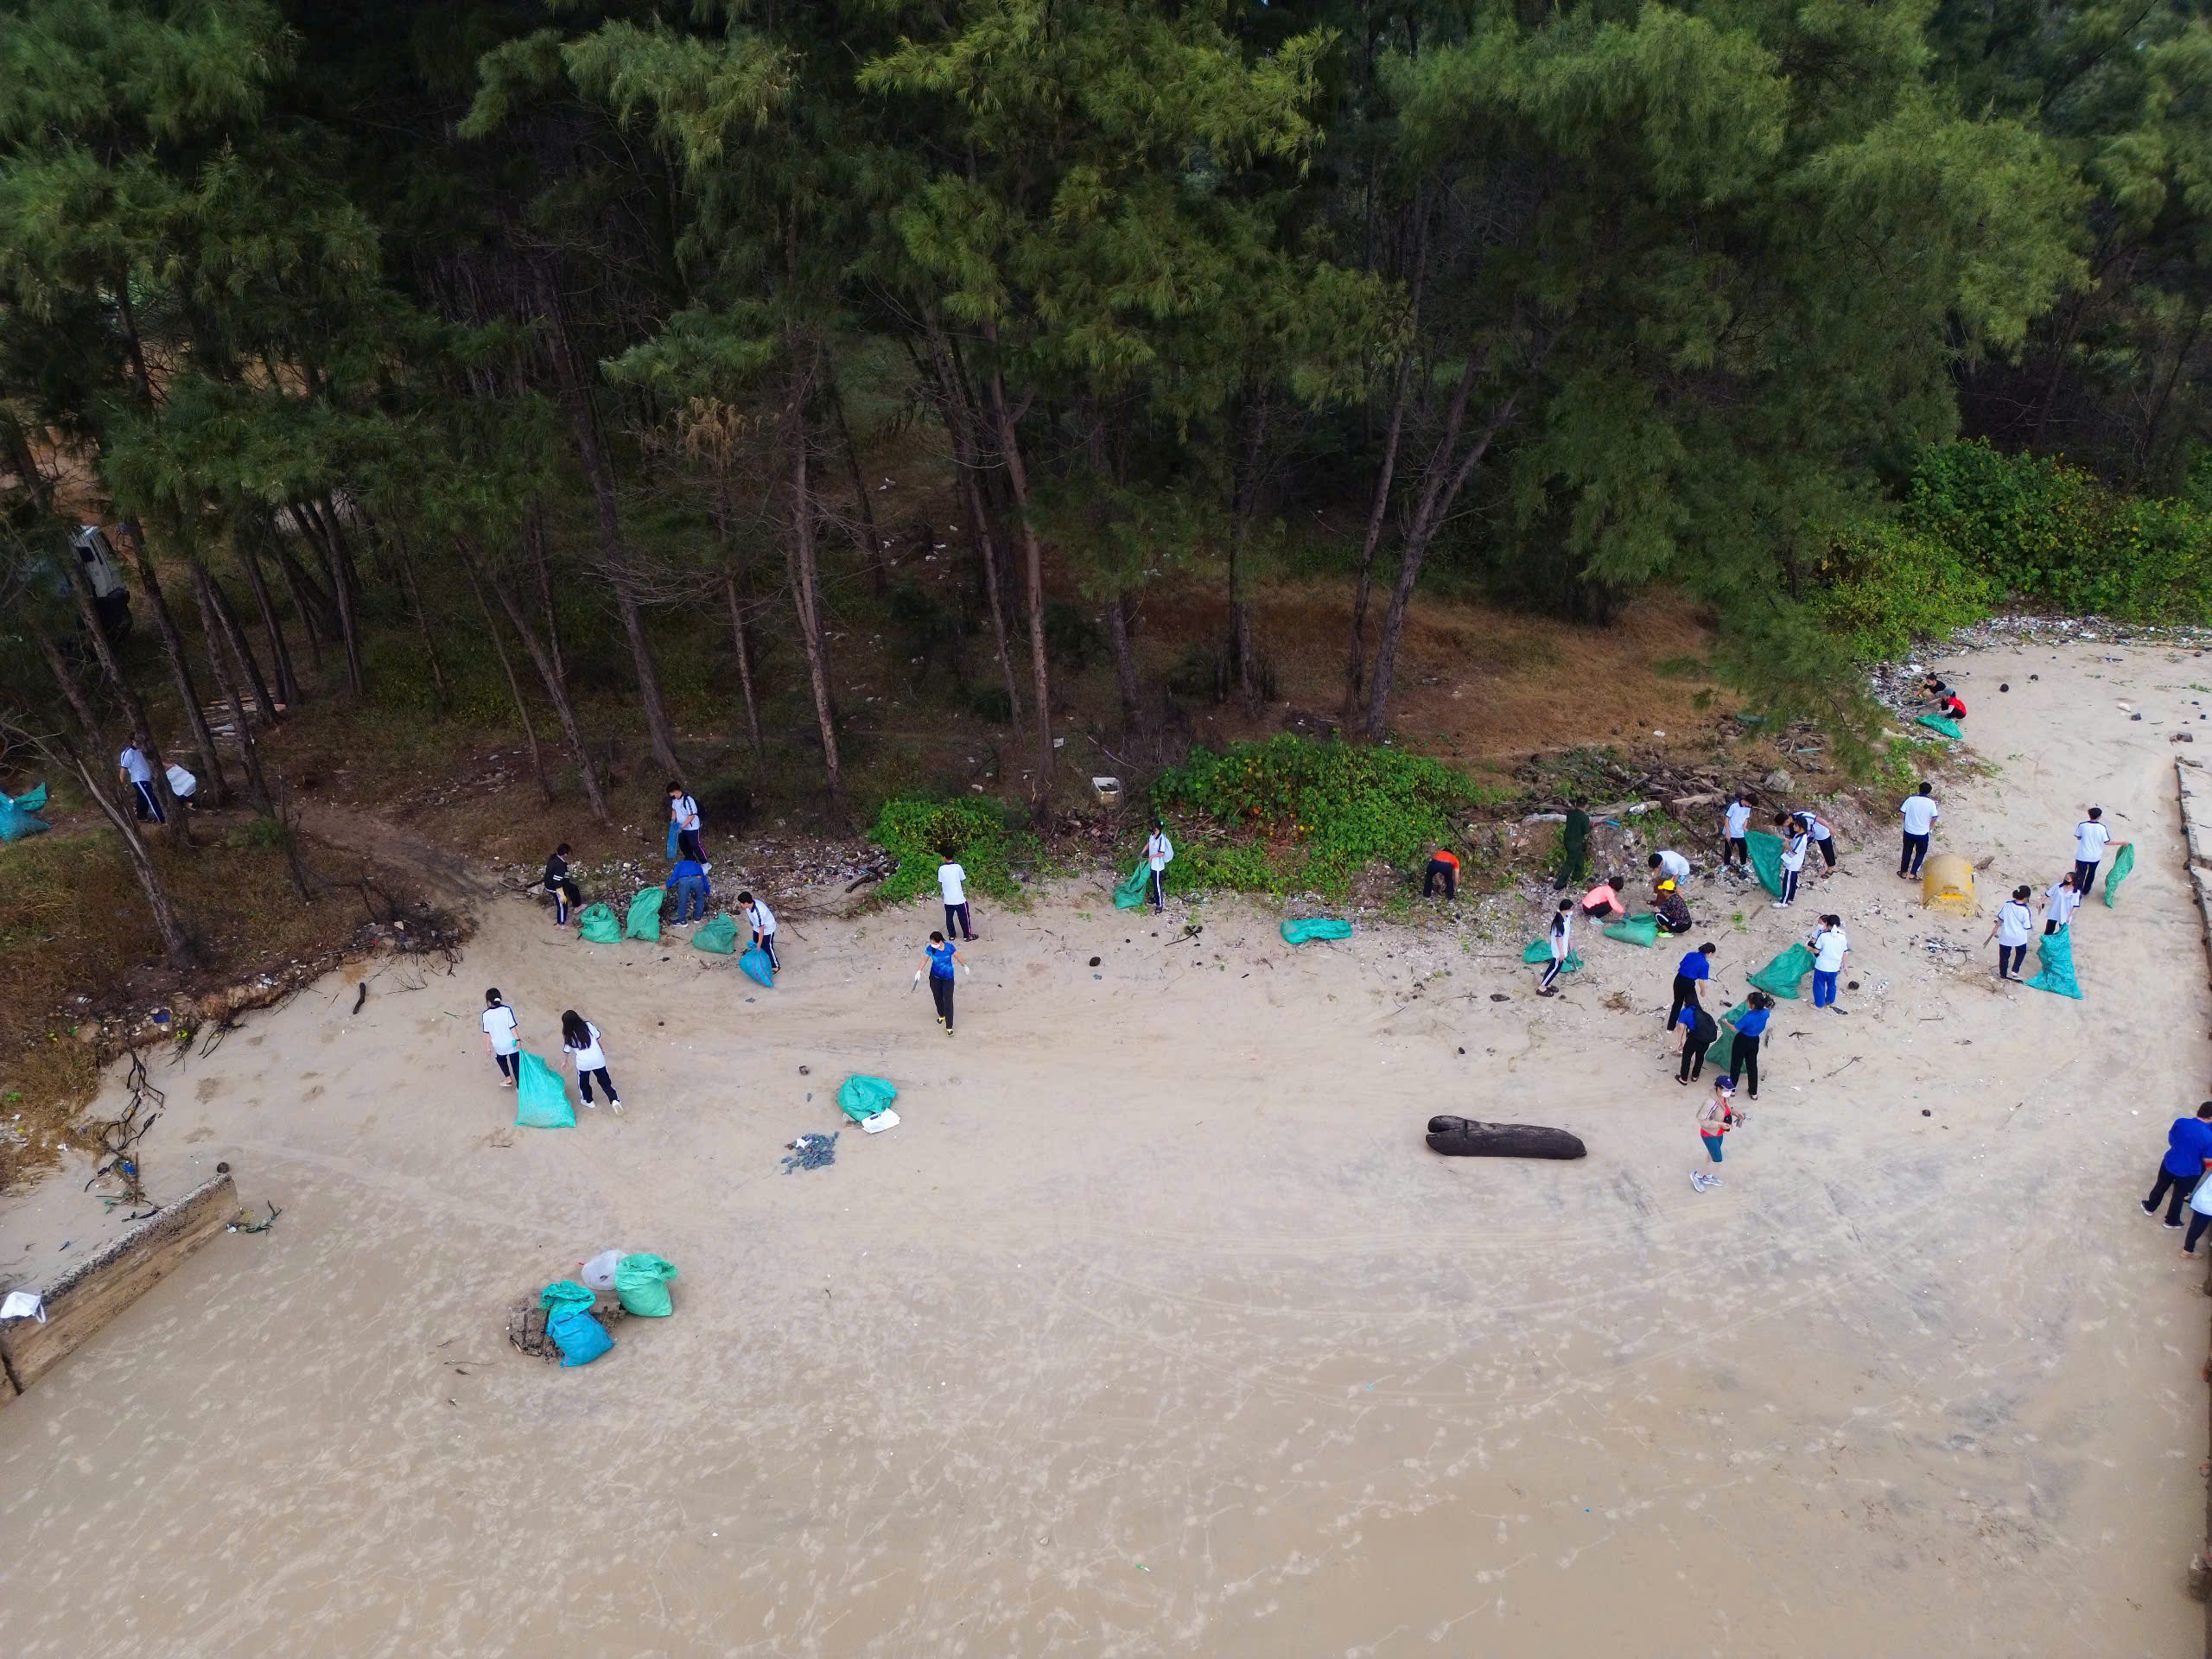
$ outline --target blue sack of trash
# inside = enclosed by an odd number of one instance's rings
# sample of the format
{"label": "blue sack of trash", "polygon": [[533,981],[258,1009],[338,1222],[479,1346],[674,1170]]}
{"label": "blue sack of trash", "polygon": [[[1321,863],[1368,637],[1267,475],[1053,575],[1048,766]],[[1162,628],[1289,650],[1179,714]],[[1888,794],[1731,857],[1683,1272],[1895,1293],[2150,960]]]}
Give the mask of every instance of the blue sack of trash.
{"label": "blue sack of trash", "polygon": [[548,1311],[547,1332],[562,1352],[563,1367],[588,1364],[615,1345],[603,1326],[589,1311],[596,1298],[591,1290],[569,1280],[547,1286],[541,1294],[541,1306]]}
{"label": "blue sack of trash", "polygon": [[771,988],[773,985],[773,968],[769,956],[765,949],[755,944],[741,957],[738,964],[741,971],[761,986]]}
{"label": "blue sack of trash", "polygon": [[0,842],[10,842],[48,830],[51,825],[34,814],[47,803],[47,787],[42,784],[12,799],[0,793]]}

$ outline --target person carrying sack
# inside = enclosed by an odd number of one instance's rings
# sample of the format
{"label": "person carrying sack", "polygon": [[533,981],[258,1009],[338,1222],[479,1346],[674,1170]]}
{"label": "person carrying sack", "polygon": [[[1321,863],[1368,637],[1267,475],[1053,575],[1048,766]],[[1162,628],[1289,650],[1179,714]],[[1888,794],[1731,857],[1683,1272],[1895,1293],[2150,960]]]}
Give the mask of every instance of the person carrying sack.
{"label": "person carrying sack", "polygon": [[776,919],[772,911],[748,892],[741,892],[738,896],[738,903],[748,920],[752,931],[752,944],[764,951],[768,958],[772,973],[780,973],[780,962],[775,947]]}
{"label": "person carrying sack", "polygon": [[1144,849],[1144,855],[1150,874],[1150,887],[1156,914],[1164,912],[1164,871],[1175,857],[1174,849],[1167,836],[1162,821],[1155,821],[1155,825]]}

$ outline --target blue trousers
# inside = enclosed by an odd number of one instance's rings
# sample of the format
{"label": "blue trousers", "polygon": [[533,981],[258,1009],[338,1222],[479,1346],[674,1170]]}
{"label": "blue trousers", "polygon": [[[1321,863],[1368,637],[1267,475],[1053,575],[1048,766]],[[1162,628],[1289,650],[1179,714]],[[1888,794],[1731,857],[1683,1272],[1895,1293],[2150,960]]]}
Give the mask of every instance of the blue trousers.
{"label": "blue trousers", "polygon": [[705,882],[696,876],[683,876],[676,880],[673,890],[677,899],[677,924],[682,925],[696,918],[703,918],[706,912],[707,892]]}
{"label": "blue trousers", "polygon": [[1823,972],[1815,969],[1813,975],[1814,1006],[1817,1008],[1832,1005],[1836,1000],[1839,973],[1835,972]]}

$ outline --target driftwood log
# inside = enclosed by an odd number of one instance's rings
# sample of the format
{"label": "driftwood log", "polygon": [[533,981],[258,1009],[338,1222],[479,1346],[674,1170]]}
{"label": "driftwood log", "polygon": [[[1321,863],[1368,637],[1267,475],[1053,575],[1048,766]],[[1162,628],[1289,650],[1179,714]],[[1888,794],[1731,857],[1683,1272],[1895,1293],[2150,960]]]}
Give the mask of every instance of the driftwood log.
{"label": "driftwood log", "polygon": [[1586,1156],[1586,1147],[1579,1137],[1564,1130],[1541,1126],[1484,1122],[1451,1116],[1440,1116],[1430,1118],[1427,1140],[1432,1150],[1446,1156],[1527,1158],[1573,1160]]}

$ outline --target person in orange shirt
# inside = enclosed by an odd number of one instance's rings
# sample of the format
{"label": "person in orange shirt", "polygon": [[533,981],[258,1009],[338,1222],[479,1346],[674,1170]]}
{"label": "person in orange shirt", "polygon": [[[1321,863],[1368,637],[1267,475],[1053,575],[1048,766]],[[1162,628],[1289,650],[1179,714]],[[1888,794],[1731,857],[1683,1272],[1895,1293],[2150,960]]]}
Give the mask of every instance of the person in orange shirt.
{"label": "person in orange shirt", "polygon": [[1624,918],[1626,913],[1618,894],[1619,876],[1609,875],[1583,895],[1580,904],[1584,914],[1593,920],[1616,921]]}
{"label": "person in orange shirt", "polygon": [[1433,897],[1436,882],[1440,876],[1444,884],[1446,899],[1449,901],[1456,899],[1456,883],[1460,864],[1456,855],[1447,848],[1439,848],[1432,856],[1426,868],[1423,888],[1423,898]]}

